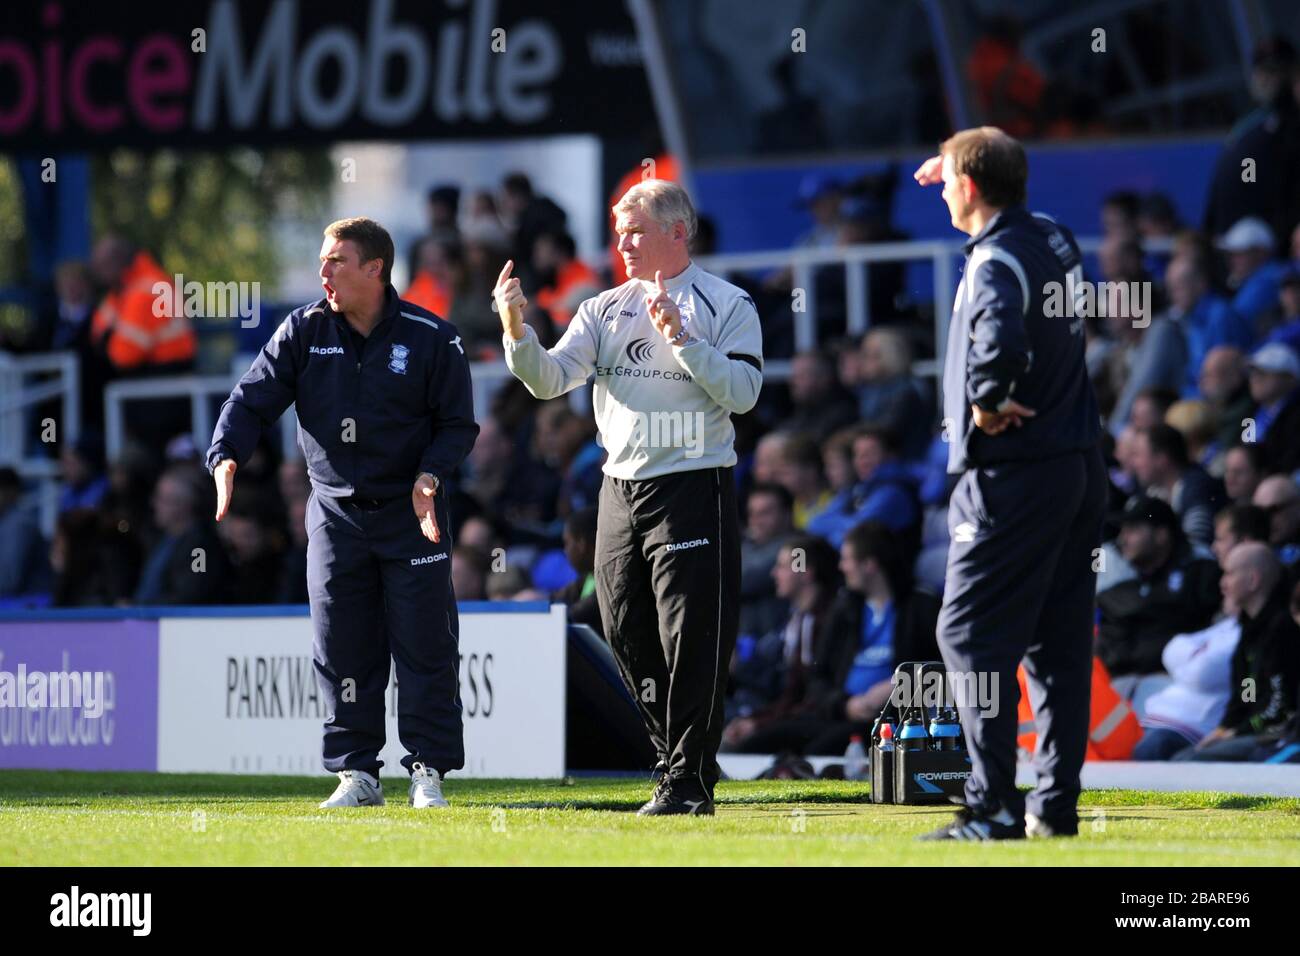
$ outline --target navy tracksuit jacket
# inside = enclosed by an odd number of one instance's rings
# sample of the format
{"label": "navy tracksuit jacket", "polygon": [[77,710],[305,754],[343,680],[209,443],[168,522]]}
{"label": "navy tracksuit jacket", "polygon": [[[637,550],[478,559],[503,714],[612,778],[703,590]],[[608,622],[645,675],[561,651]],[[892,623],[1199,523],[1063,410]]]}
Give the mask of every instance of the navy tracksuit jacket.
{"label": "navy tracksuit jacket", "polygon": [[[1078,247],[1068,229],[1018,206],[1003,209],[966,246],[968,257],[953,309],[944,370],[944,423],[949,442],[949,472],[960,475],[949,505],[950,550],[937,639],[948,671],[998,678],[994,701],[967,700],[959,706],[973,764],[965,795],[971,808],[993,816],[1003,807],[1019,819],[1027,811],[1062,828],[1075,824],[1080,772],[1088,736],[1095,578],[1094,549],[1099,548],[1106,482],[1099,446],[1100,416],[1085,364],[1083,317],[1051,314],[1055,304],[1083,279]],[[1015,672],[1023,657],[1038,731],[1038,786],[1026,800],[1015,788],[1018,687]],[[1010,397],[1037,414],[993,437],[974,427],[971,404],[994,412]]]}
{"label": "navy tracksuit jacket", "polygon": [[[210,472],[223,457],[245,464],[262,434],[293,402],[299,421],[298,436],[313,489],[306,516],[309,537],[307,579],[313,626],[315,669],[327,707],[323,752],[326,770],[356,769],[378,774],[384,738],[384,698],[392,658],[397,674],[399,735],[407,752],[403,766],[419,761],[444,773],[464,765],[458,670],[458,621],[451,581],[446,481],[472,448],[476,436],[469,366],[454,325],[400,298],[389,285],[381,322],[363,339],[323,300],[294,310],[279,327],[222,407],[206,462]],[[442,541],[435,545],[422,535],[412,506],[412,488],[420,472],[435,474],[442,483],[433,503]]]}

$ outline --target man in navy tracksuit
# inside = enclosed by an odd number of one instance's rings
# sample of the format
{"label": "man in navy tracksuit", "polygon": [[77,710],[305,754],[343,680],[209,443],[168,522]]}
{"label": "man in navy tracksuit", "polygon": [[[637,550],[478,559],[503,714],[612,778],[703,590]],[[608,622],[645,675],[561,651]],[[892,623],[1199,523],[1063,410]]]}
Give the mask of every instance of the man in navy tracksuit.
{"label": "man in navy tracksuit", "polygon": [[469,366],[454,325],[399,298],[389,281],[394,243],[380,224],[359,218],[336,221],[325,230],[320,272],[326,298],[293,311],[279,327],[223,406],[206,460],[218,487],[217,521],[228,511],[235,472],[252,454],[264,429],[294,403],[312,491],[307,510],[308,554],[307,580],[314,634],[314,663],[327,712],[323,747],[324,767],[340,776],[339,786],[321,807],[381,805],[384,801],[378,776],[385,737],[385,693],[393,660],[398,683],[399,736],[408,753],[401,763],[413,775],[408,799],[416,807],[447,806],[440,789],[444,774],[464,766],[459,676],[457,609],[451,583],[449,520],[443,483],[468,454],[476,438]]}
{"label": "man in navy tracksuit", "polygon": [[[972,236],[950,326],[944,373],[944,426],[949,445],[948,473],[960,476],[950,499],[950,550],[937,638],[948,675],[998,682],[991,702],[968,693],[957,701],[972,763],[964,811],[928,839],[1000,839],[1077,833],[1077,801],[1088,733],[1095,576],[1093,550],[1099,548],[1105,496],[1099,412],[1085,365],[1083,319],[1062,302],[1083,282],[1078,248],[1068,230],[1023,208],[1028,165],[1021,144],[994,127],[956,133],[915,175],[922,184],[940,181],[954,226]],[[1015,672],[1023,657],[1037,724],[1037,787],[1026,800],[1015,788],[1018,684]]]}

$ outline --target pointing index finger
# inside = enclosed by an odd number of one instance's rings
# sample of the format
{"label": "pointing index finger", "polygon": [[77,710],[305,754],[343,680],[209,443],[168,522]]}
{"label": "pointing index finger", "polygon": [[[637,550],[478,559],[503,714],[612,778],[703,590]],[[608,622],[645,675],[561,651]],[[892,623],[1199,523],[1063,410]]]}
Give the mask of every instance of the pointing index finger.
{"label": "pointing index finger", "polygon": [[655,280],[658,291],[662,293],[667,291],[663,283],[662,274],[662,270],[656,270]]}
{"label": "pointing index finger", "polygon": [[513,266],[513,260],[507,260],[498,278],[498,285],[503,284],[510,276]]}

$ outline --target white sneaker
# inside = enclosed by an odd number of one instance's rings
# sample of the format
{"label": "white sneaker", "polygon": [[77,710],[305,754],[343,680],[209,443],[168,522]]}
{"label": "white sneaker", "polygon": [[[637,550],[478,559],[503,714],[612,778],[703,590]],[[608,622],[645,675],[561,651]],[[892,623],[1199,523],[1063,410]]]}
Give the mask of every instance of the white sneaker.
{"label": "white sneaker", "polygon": [[437,771],[427,767],[421,761],[412,764],[412,775],[409,796],[410,805],[417,808],[444,808],[450,805],[441,792],[442,778]]}
{"label": "white sneaker", "polygon": [[366,806],[383,806],[385,802],[381,784],[375,777],[364,771],[340,771],[338,775],[340,782],[331,796],[319,804],[319,808],[359,807]]}

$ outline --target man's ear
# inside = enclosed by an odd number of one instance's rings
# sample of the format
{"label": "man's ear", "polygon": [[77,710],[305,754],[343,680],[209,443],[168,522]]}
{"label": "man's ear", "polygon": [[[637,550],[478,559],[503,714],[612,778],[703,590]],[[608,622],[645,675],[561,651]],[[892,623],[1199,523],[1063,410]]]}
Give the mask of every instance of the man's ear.
{"label": "man's ear", "polygon": [[979,189],[972,177],[967,174],[962,174],[959,179],[959,184],[964,198],[968,204],[973,204],[980,198]]}

